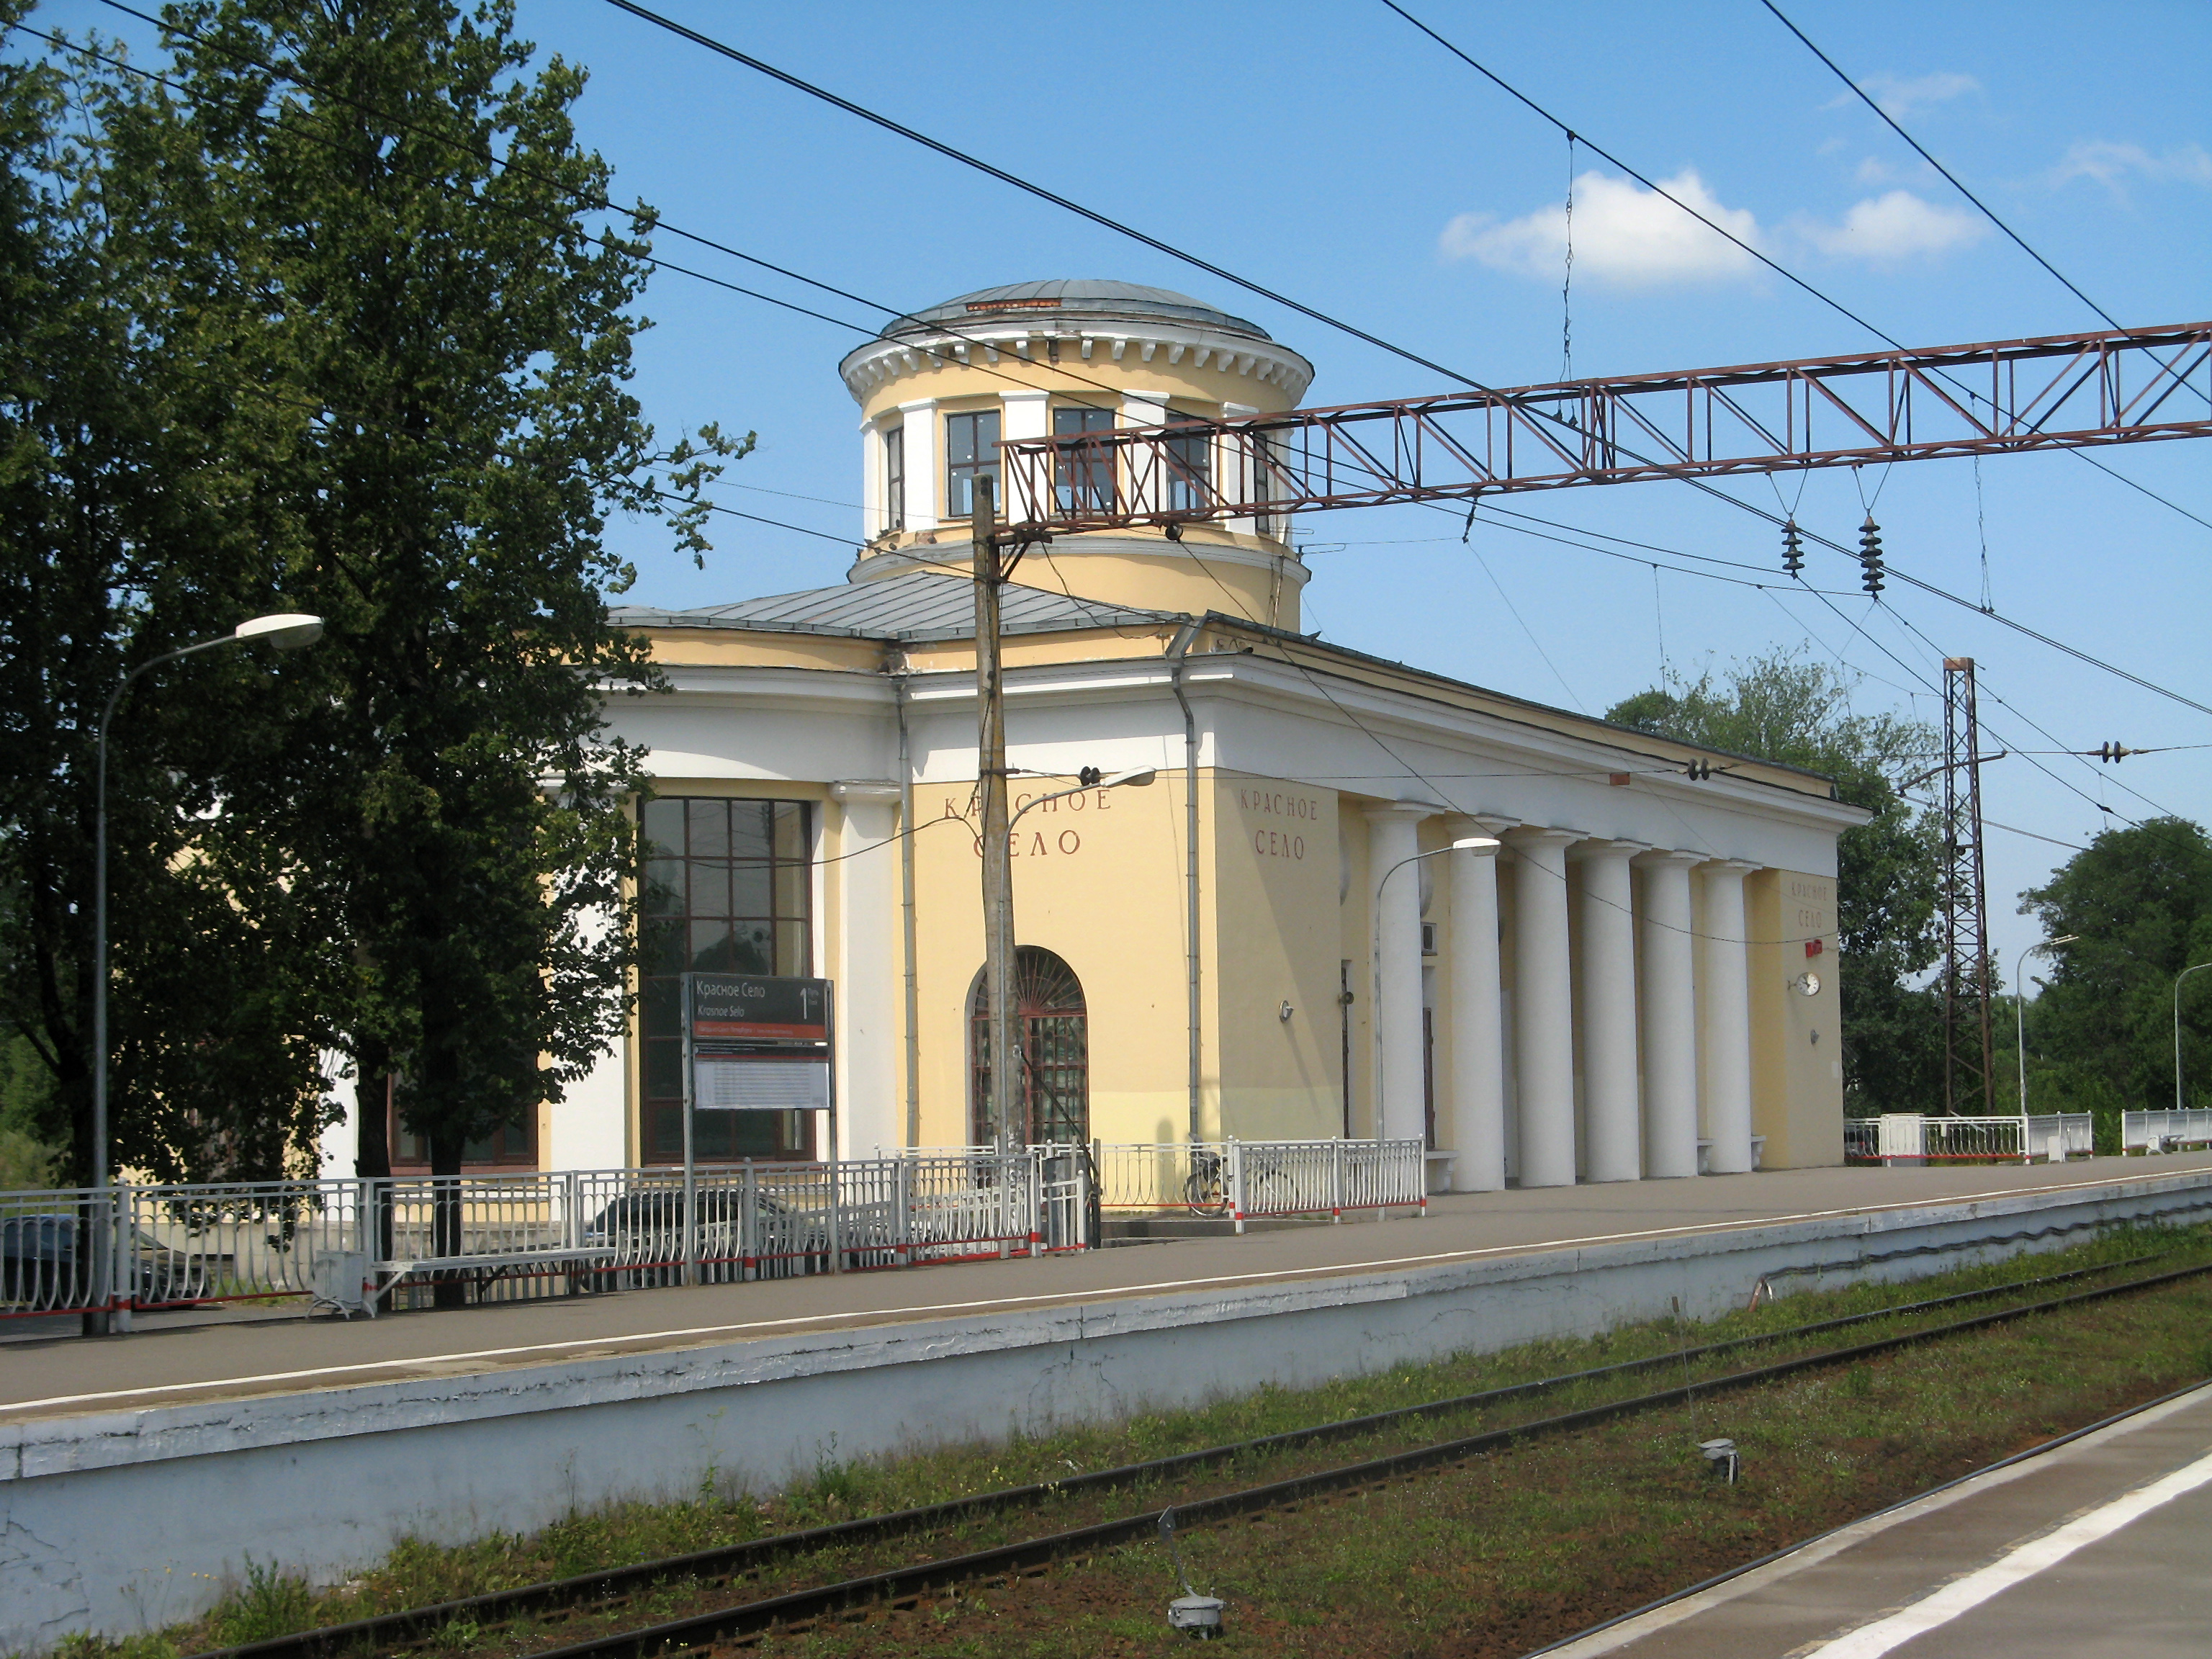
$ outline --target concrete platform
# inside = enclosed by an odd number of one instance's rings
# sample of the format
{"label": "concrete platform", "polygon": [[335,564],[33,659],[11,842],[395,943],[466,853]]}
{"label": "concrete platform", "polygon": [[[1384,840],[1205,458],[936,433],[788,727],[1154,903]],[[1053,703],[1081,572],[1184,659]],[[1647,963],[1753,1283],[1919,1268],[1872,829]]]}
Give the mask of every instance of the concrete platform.
{"label": "concrete platform", "polygon": [[2014,1659],[2160,1659],[2205,1654],[2212,1639],[2212,1388],[2203,1389],[2048,1454],[1974,1480],[1840,1533],[1714,1589],[1553,1650],[1554,1659],[1979,1659],[1998,1654]]}
{"label": "concrete platform", "polygon": [[2118,1221],[2212,1218],[2212,1153],[2036,1167],[1807,1170],[1443,1198],[1425,1218],[1171,1242],[1078,1256],[562,1300],[343,1323],[324,1319],[207,1324],[109,1339],[9,1345],[0,1354],[0,1649],[38,1650],[72,1629],[125,1633],[196,1612],[253,1555],[327,1579],[380,1557],[408,1534],[444,1540],[528,1528],[616,1499],[692,1496],[705,1486],[772,1489],[818,1464],[1198,1402],[1268,1382],[1291,1386],[1542,1338],[1592,1333],[1680,1305],[1694,1316],[1741,1304],[1762,1276],[1786,1290],[1868,1277],[1905,1279],[2027,1249],[2057,1249]]}

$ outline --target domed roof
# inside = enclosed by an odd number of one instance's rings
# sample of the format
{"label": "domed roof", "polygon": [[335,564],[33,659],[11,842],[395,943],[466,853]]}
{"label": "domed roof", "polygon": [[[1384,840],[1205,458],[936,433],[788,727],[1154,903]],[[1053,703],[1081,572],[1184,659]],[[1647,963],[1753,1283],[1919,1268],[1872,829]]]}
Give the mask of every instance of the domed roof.
{"label": "domed roof", "polygon": [[894,320],[881,331],[882,337],[893,338],[1007,317],[1033,316],[1042,321],[1053,319],[1151,319],[1178,321],[1262,341],[1272,337],[1255,324],[1218,310],[1192,296],[1165,289],[1102,279],[1056,279],[1000,286],[959,296]]}

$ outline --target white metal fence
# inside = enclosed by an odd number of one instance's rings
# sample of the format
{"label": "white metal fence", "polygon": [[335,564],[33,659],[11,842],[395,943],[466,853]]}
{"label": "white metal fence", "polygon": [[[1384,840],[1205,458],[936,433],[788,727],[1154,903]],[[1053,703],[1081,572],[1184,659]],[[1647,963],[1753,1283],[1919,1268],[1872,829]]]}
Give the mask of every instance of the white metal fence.
{"label": "white metal fence", "polygon": [[1037,1147],[1003,1153],[988,1149],[824,1164],[761,1164],[697,1170],[689,1206],[681,1171],[654,1169],[480,1176],[112,1188],[105,1227],[112,1239],[113,1286],[105,1296],[97,1282],[98,1195],[91,1189],[0,1194],[0,1318],[104,1309],[156,1309],[292,1297],[361,1312],[447,1285],[478,1301],[697,1282],[715,1283],[1085,1248],[1092,1242],[1088,1176],[1079,1149]]}
{"label": "white metal fence", "polygon": [[1218,1142],[1103,1144],[1094,1148],[1101,1212],[1166,1213],[1182,1210],[1202,1217],[1231,1218],[1240,1233],[1249,1218],[1325,1215],[1403,1207],[1425,1212],[1425,1147],[1419,1140],[1252,1141],[1234,1139]]}
{"label": "white metal fence", "polygon": [[2090,1155],[2094,1150],[2093,1122],[2089,1113],[2001,1116],[1925,1116],[1915,1114],[1886,1114],[1880,1118],[1875,1154],[1884,1161],[1948,1162],[2062,1161],[2072,1157]]}
{"label": "white metal fence", "polygon": [[2124,1152],[2161,1152],[2182,1146],[2212,1144],[2212,1109],[2124,1111],[2122,1115],[2122,1146]]}

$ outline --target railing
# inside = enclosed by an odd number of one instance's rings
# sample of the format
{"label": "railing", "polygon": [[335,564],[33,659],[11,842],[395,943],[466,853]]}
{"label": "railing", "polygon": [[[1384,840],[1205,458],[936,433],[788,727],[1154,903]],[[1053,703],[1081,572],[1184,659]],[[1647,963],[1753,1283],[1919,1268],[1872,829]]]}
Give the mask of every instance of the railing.
{"label": "railing", "polygon": [[1879,1119],[1875,1154],[1885,1162],[1936,1162],[2063,1161],[2071,1157],[2089,1155],[2094,1150],[2093,1121],[2089,1113],[2002,1116],[1927,1116],[1913,1114],[1886,1114]]}
{"label": "railing", "polygon": [[1181,1210],[1202,1217],[1230,1218],[1240,1233],[1248,1219],[1327,1214],[1334,1218],[1350,1212],[1404,1208],[1425,1212],[1425,1147],[1418,1140],[1250,1141],[1234,1139],[1221,1142],[1103,1143],[1095,1147],[1100,1208],[1104,1212],[1164,1213]]}
{"label": "railing", "polygon": [[1880,1157],[1880,1127],[1878,1120],[1847,1117],[1844,1125],[1844,1149],[1846,1160],[1871,1160]]}
{"label": "railing", "polygon": [[105,1297],[95,1282],[96,1249],[78,1247],[100,1233],[94,1189],[0,1194],[0,1318],[105,1310],[149,1310],[288,1297],[368,1314],[442,1285],[483,1302],[699,1281],[717,1283],[1085,1248],[1093,1242],[1087,1161],[1081,1148],[1033,1147],[1005,1153],[988,1148],[828,1164],[761,1164],[697,1170],[688,1208],[681,1172],[659,1169],[170,1186],[118,1185],[109,1189],[114,1285]]}
{"label": "railing", "polygon": [[2190,1109],[2122,1112],[2122,1152],[2163,1152],[2182,1146],[2212,1144],[2212,1109]]}

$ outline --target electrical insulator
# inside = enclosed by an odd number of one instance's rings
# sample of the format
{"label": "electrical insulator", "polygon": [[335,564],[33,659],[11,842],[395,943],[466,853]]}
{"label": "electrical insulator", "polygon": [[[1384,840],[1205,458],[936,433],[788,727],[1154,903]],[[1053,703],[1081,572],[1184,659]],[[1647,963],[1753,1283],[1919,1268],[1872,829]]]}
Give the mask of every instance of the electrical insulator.
{"label": "electrical insulator", "polygon": [[1686,776],[1693,781],[1708,781],[1711,775],[1711,762],[1698,758],[1688,763],[1686,769]]}
{"label": "electrical insulator", "polygon": [[2140,751],[2128,749],[2118,742],[2103,744],[2097,752],[2098,757],[2101,762],[2118,763],[2128,755]]}
{"label": "electrical insulator", "polygon": [[1879,594],[1883,589],[1883,558],[1879,529],[1869,511],[1861,530],[1859,558],[1863,568],[1863,588],[1870,594]]}
{"label": "electrical insulator", "polygon": [[1784,528],[1783,567],[1786,574],[1796,577],[1802,571],[1802,537],[1792,516],[1786,521]]}

